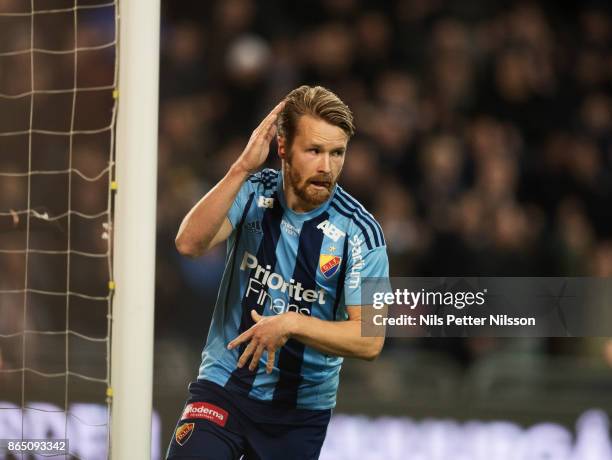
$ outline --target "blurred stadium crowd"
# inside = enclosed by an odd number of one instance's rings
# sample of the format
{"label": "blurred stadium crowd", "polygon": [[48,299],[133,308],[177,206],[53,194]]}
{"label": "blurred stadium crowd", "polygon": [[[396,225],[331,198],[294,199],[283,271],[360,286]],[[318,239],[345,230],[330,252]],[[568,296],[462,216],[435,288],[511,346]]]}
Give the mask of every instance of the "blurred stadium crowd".
{"label": "blurred stadium crowd", "polygon": [[[162,15],[156,311],[156,404],[170,433],[188,380],[194,377],[201,343],[206,334],[224,264],[224,244],[197,261],[178,256],[173,241],[184,213],[221,178],[241,151],[261,117],[295,86],[318,83],[335,91],[354,111],[358,135],[351,141],[340,183],[375,215],[385,230],[392,276],[612,276],[612,20],[609,2],[395,0],[382,2],[359,0],[316,0],[305,2],[230,0],[211,2],[183,0],[162,2]],[[76,86],[106,88],[88,91],[36,95],[30,121],[30,53],[10,53],[30,48],[30,17],[0,17],[0,95],[24,95],[0,100],[1,132],[37,129],[61,132],[104,129],[96,134],[66,136],[32,135],[0,136],[0,172],[67,169],[70,162],[94,182],[73,174],[69,201],[67,175],[2,176],[0,188],[0,250],[0,291],[24,289],[25,260],[24,247],[61,251],[67,248],[101,254],[107,249],[106,215],[89,219],[59,220],[32,219],[29,237],[23,217],[16,223],[9,211],[27,210],[29,179],[31,207],[55,217],[70,209],[93,214],[108,210],[108,166],[113,99],[113,46],[114,8],[105,8],[79,11],[78,31],[73,31],[73,13],[35,15],[34,45],[61,51],[79,46],[103,47],[78,53]],[[574,352],[602,358],[601,340],[481,339],[389,341],[375,369],[346,362],[339,410],[421,416],[467,416],[456,402],[456,386],[469,385],[481,409],[495,407],[499,394],[494,384],[484,393],[491,360],[508,386],[506,403],[495,416],[517,417],[529,408],[536,419],[560,414],[560,401],[568,395],[583,395],[584,404],[593,404],[592,388],[608,395],[609,369],[594,374],[538,361],[536,356]],[[63,331],[67,325],[81,333],[105,337],[107,304],[71,296],[69,310],[65,298],[30,294],[27,315],[23,314],[23,296],[0,293],[0,335],[26,329]],[[70,289],[96,296],[107,295],[108,268],[106,259],[72,257],[69,280],[65,257],[31,253],[29,260],[29,287],[60,292]],[[74,85],[74,54],[34,54],[34,83],[37,90],[71,89]],[[64,336],[31,339],[27,364],[47,372],[64,371]],[[71,342],[70,368],[103,378],[105,352]],[[20,336],[0,342],[0,370],[22,365]],[[526,352],[518,360],[485,359],[504,346]],[[0,11],[29,12],[29,1],[0,0]],[[35,1],[36,8],[71,7],[73,0]],[[364,388],[374,395],[371,406],[347,406],[342,399],[361,405]],[[387,354],[410,348],[410,359],[386,359]],[[479,362],[484,364],[464,383],[462,371]],[[21,387],[20,373],[2,375],[4,379],[15,377],[14,388]],[[268,165],[279,167],[273,144]],[[612,366],[612,341],[603,350]],[[572,389],[566,378],[580,375]],[[61,358],[50,359],[51,351],[61,350]],[[525,384],[535,369],[534,387]],[[46,388],[46,381],[31,384],[31,388]],[[542,375],[553,377],[538,387]]]}
{"label": "blurred stadium crowd", "polygon": [[[68,328],[81,334],[102,338],[107,336],[109,261],[109,173],[111,166],[115,48],[114,9],[112,3],[98,8],[83,8],[73,13],[73,1],[59,0],[25,2],[18,0],[0,0],[0,334],[8,335],[0,340],[0,370],[21,368],[24,349],[21,331],[52,331],[52,334],[27,334],[27,349],[25,365],[47,373],[63,372],[68,365],[58,351],[63,349],[66,336],[58,333]],[[103,379],[106,370],[104,342],[96,343],[70,336],[70,369]],[[10,388],[9,383],[21,383],[21,375],[17,371],[1,375],[0,387]],[[65,297],[68,290],[85,295]],[[92,352],[90,356],[78,356],[79,351]],[[103,3],[90,0],[86,5],[95,6]],[[57,378],[44,383],[56,387]],[[68,266],[67,249],[73,250]],[[37,292],[23,293],[25,287]],[[28,220],[28,206],[33,210]],[[30,15],[32,8],[39,13]]]}
{"label": "blurred stadium crowd", "polygon": [[[321,84],[335,91],[354,110],[358,131],[350,146],[340,183],[377,217],[385,232],[393,276],[519,275],[532,276],[612,276],[612,22],[607,2],[537,2],[409,0],[405,1],[322,0],[305,2],[239,0],[163,2],[159,147],[157,336],[201,342],[206,333],[224,261],[224,245],[197,261],[178,257],[173,240],[183,215],[223,174],[240,153],[261,117],[284,95],[299,84]],[[33,128],[61,132],[105,128],[111,121],[114,49],[78,52],[77,87],[108,87],[98,91],[77,92],[74,124],[71,128],[72,93],[35,95]],[[22,131],[29,126],[30,53],[9,54],[30,47],[29,17],[2,17],[0,93],[24,97],[0,99],[2,132]],[[72,13],[35,15],[34,46],[59,50],[108,44],[114,40],[113,7],[80,11],[75,43]],[[89,182],[73,176],[71,209],[92,213],[106,210],[110,131],[72,137],[73,167],[100,181]],[[38,91],[73,87],[73,55],[35,54],[34,85]],[[53,216],[68,210],[66,175],[31,176],[31,206]],[[62,170],[69,166],[68,136],[32,135],[32,170]],[[29,260],[31,287],[63,291],[67,286],[65,258],[33,254]],[[72,257],[71,288],[94,295],[106,294],[107,262]],[[96,220],[72,219],[71,248],[101,254],[106,248],[104,216]],[[64,299],[32,296],[29,328],[52,329],[64,328]],[[66,219],[49,222],[33,219],[29,246],[61,251],[67,244]],[[28,135],[0,136],[2,172],[28,171]],[[27,209],[27,176],[12,176],[0,180],[2,211]],[[95,334],[94,315],[105,328],[106,304],[77,308],[81,300],[73,298],[71,325],[82,332]],[[25,268],[23,254],[2,254],[0,289],[21,289]],[[22,299],[2,296],[3,333],[23,329]],[[26,248],[25,218],[13,232],[13,216],[2,215],[2,248]],[[448,339],[443,344],[464,361],[471,352],[455,350],[488,348],[491,344]],[[29,12],[29,6],[17,0],[1,0],[2,11]],[[71,1],[55,0],[48,7],[71,6]],[[269,164],[278,167],[273,144]]]}
{"label": "blurred stadium crowd", "polygon": [[[324,0],[309,2],[230,0],[221,2],[165,2],[162,47],[160,131],[158,313],[163,325],[175,325],[179,333],[202,334],[207,328],[190,320],[196,311],[209,317],[223,263],[224,247],[198,261],[178,259],[172,241],[183,215],[224,173],[242,149],[261,116],[291,89],[301,84],[320,84],[334,90],[354,110],[358,133],[350,143],[341,183],[377,217],[385,232],[393,276],[497,275],[502,276],[612,276],[612,101],[612,27],[609,6],[604,2],[513,2],[491,1],[451,2],[428,0],[369,2],[354,0]],[[273,145],[269,164],[278,166]]]}

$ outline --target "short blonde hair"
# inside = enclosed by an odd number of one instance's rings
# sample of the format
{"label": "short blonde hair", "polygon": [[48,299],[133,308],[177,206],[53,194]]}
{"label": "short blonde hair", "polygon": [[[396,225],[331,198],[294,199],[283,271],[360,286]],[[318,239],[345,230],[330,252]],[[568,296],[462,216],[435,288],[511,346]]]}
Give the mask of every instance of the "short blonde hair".
{"label": "short blonde hair", "polygon": [[291,146],[294,138],[299,118],[304,115],[310,115],[322,119],[335,126],[339,127],[346,133],[349,138],[354,135],[355,129],[353,115],[349,108],[335,93],[321,86],[311,86],[303,85],[291,91],[284,99],[285,105],[278,118],[277,127],[277,131],[280,136],[284,137],[288,148]]}

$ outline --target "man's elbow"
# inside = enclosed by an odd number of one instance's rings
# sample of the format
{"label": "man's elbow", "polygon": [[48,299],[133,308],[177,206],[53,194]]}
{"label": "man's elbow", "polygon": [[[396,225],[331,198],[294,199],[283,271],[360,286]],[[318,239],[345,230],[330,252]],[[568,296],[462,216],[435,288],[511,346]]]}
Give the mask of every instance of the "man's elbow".
{"label": "man's elbow", "polygon": [[178,235],[175,240],[175,245],[178,252],[183,256],[192,258],[199,257],[203,252],[202,248],[197,245],[185,240]]}
{"label": "man's elbow", "polygon": [[384,337],[376,337],[370,342],[364,351],[361,358],[367,361],[373,361],[378,358],[383,348],[384,342]]}

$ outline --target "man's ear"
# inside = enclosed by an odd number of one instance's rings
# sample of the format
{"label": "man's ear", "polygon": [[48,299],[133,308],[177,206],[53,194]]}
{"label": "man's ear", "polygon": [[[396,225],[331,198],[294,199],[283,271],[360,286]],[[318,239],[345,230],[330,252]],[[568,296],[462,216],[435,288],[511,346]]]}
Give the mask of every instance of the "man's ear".
{"label": "man's ear", "polygon": [[278,154],[281,159],[284,160],[286,159],[286,146],[285,137],[280,135],[277,135]]}

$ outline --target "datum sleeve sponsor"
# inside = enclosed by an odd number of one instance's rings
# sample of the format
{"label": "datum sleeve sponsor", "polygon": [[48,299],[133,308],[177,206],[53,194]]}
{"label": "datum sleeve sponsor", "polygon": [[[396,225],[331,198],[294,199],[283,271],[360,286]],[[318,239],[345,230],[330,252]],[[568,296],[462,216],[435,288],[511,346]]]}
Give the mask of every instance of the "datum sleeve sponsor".
{"label": "datum sleeve sponsor", "polygon": [[386,247],[378,247],[371,250],[367,250],[362,235],[355,235],[349,238],[347,250],[348,254],[348,264],[346,268],[344,283],[344,292],[346,305],[367,305],[362,302],[362,295],[361,288],[363,279],[372,278],[378,285],[378,289],[383,290],[388,283],[389,269],[388,259]]}

